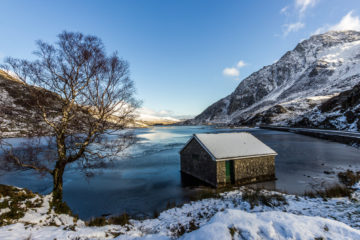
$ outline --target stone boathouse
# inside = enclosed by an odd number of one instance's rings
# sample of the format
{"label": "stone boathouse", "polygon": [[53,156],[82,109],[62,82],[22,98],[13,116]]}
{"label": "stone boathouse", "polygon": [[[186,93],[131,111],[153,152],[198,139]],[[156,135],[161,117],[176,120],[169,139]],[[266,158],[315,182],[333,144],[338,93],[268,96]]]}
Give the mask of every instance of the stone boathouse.
{"label": "stone boathouse", "polygon": [[275,157],[277,153],[251,134],[246,132],[238,132],[236,133],[202,134],[194,134],[180,152],[181,162],[181,171],[194,177],[215,187],[222,186],[229,184],[244,184],[275,179]]}

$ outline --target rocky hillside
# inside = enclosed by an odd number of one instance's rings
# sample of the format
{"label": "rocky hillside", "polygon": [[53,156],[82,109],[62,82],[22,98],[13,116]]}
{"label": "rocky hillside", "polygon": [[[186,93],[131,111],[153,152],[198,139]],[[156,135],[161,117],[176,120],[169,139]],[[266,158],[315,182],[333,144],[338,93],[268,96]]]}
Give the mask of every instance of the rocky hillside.
{"label": "rocky hillside", "polygon": [[[53,93],[40,88],[36,88],[32,86],[27,86],[15,78],[4,71],[0,70],[0,138],[13,137],[33,136],[34,134],[32,130],[40,128],[44,129],[44,135],[47,134],[46,130],[48,127],[40,116],[39,110],[34,97],[30,92],[39,91],[44,98],[42,104],[45,104],[54,114],[52,115],[57,116],[60,111],[61,113],[61,99]],[[176,119],[155,117],[156,116],[148,116],[144,117],[141,112],[137,114],[140,117],[132,124],[128,127],[148,127],[154,125],[164,125],[173,124],[180,121]],[[81,114],[81,107],[79,107],[79,114]]]}
{"label": "rocky hillside", "polygon": [[350,90],[345,91],[321,104],[313,110],[308,112],[303,116],[293,121],[291,125],[299,127],[311,127],[332,129],[349,130],[356,131],[360,130],[360,82]]}
{"label": "rocky hillside", "polygon": [[[233,93],[213,104],[192,120],[185,122],[189,124],[216,124],[239,125],[269,124],[288,125],[298,122],[309,112],[313,111],[324,102],[334,97],[340,93],[351,89],[360,82],[360,32],[352,31],[333,31],[327,33],[313,36],[297,45],[292,51],[288,51],[282,58],[272,65],[266,66],[252,74],[241,82]],[[344,128],[350,128],[348,123]]]}
{"label": "rocky hillside", "polygon": [[[0,137],[4,137],[25,136],[32,135],[32,130],[39,127],[43,127],[46,128],[46,125],[38,113],[37,114],[36,100],[30,92],[37,91],[42,92],[41,96],[46,96],[46,99],[43,99],[43,103],[53,109],[54,112],[61,111],[61,106],[59,98],[55,94],[43,89],[27,86],[20,81],[0,69]],[[28,88],[32,88],[32,91]]]}

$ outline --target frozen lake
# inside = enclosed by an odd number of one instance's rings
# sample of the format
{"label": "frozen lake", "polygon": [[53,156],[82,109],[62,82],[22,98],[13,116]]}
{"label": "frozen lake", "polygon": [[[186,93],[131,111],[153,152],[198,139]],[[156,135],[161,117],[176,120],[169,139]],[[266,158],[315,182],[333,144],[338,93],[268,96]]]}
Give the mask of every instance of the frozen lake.
{"label": "frozen lake", "polygon": [[[292,133],[258,129],[221,129],[204,126],[179,126],[175,127],[157,127],[146,129],[136,129],[136,134],[139,139],[138,143],[130,148],[127,156],[120,159],[109,169],[103,169],[96,175],[88,180],[82,174],[70,168],[66,170],[64,178],[64,199],[77,215],[84,219],[105,214],[117,215],[126,212],[132,215],[143,216],[152,216],[155,210],[163,210],[169,201],[181,203],[197,192],[196,188],[184,186],[180,172],[179,152],[191,135],[195,133],[241,131],[246,131],[250,132],[271,147],[279,154],[276,158],[276,181],[269,182],[257,185],[270,189],[274,189],[291,193],[302,193],[313,188],[318,188],[327,183],[337,181],[336,173],[347,169],[360,170],[360,150],[356,148],[342,144]],[[0,183],[25,187],[45,195],[51,191],[51,179],[47,177],[35,177],[30,170],[23,172],[13,172],[0,176]],[[330,174],[324,174],[330,172],[335,172]]]}

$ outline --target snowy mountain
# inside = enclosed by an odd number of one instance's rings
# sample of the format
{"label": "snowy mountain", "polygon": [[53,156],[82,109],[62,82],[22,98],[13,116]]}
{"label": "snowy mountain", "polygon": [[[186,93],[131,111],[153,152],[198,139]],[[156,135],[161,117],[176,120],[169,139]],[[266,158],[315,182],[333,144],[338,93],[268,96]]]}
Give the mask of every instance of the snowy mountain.
{"label": "snowy mountain", "polygon": [[143,123],[148,126],[159,124],[167,125],[168,124],[172,124],[176,123],[180,121],[179,119],[173,116],[167,111],[156,111],[146,108],[140,108],[136,110],[137,118],[137,122],[139,123]]}
{"label": "snowy mountain", "polygon": [[217,124],[240,125],[268,124],[289,125],[294,124],[302,119],[304,114],[314,110],[324,102],[344,91],[352,89],[360,80],[360,32],[352,31],[332,31],[327,33],[313,36],[301,42],[291,51],[282,56],[276,63],[264,67],[243,80],[238,86],[233,93],[213,104],[195,118],[185,123],[189,124]]}

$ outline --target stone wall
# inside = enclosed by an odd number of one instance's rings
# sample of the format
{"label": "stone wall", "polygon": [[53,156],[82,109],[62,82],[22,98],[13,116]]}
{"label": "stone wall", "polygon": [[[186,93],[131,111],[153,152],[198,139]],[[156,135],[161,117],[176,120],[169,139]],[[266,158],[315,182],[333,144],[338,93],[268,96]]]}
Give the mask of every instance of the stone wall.
{"label": "stone wall", "polygon": [[[195,177],[213,186],[217,186],[217,179],[216,181],[217,172],[216,163],[210,156],[195,139],[192,139],[190,143],[182,150],[180,154],[181,164],[181,171],[185,173]],[[198,159],[193,159],[193,154],[198,155]]]}
{"label": "stone wall", "polygon": [[[235,184],[244,184],[262,181],[271,180],[275,179],[275,156],[260,156],[262,157],[241,158],[243,159],[231,160],[234,162],[234,166]],[[217,181],[218,185],[223,185],[227,184],[226,181],[226,161],[218,161],[217,164],[217,177],[218,175]]]}
{"label": "stone wall", "polygon": [[[226,161],[214,161],[202,146],[193,138],[188,145],[181,151],[180,156],[181,171],[213,186],[222,186],[228,184],[226,181]],[[234,163],[235,184],[243,184],[256,182],[269,180],[273,180],[275,177],[275,156],[263,156],[261,157],[255,157],[232,160]]]}
{"label": "stone wall", "polygon": [[275,156],[263,156],[261,157],[256,157],[241,159],[234,161],[235,179],[236,183],[247,183],[267,180],[271,180],[275,178]]}
{"label": "stone wall", "polygon": [[226,185],[226,162],[224,161],[218,161],[217,164],[217,185]]}

